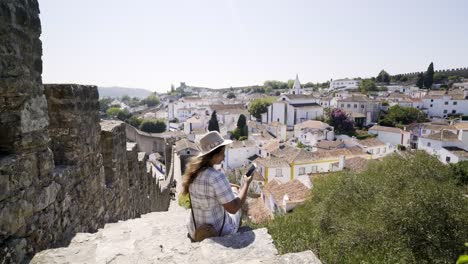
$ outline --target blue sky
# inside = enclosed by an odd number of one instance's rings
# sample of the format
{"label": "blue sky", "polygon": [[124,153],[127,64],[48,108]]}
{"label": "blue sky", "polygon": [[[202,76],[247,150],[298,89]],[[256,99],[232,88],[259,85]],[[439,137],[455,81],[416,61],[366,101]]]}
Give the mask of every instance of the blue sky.
{"label": "blue sky", "polygon": [[189,0],[183,1],[169,0],[39,0],[41,11],[43,51],[43,83],[73,83],[144,88],[160,92],[167,91],[171,84],[177,85],[183,81],[190,85],[216,88],[260,84],[267,80],[292,80],[297,72],[302,83],[309,81],[321,82],[334,78],[376,76],[381,69],[386,69],[390,74],[424,70],[432,60],[436,69],[468,66],[468,1],[399,1],[370,1],[257,0]]}

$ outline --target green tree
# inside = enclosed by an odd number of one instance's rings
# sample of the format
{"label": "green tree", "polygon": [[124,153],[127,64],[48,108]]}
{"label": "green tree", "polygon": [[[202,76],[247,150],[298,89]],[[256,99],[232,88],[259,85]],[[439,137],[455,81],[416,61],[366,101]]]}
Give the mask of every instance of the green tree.
{"label": "green tree", "polygon": [[236,129],[233,131],[231,133],[232,138],[234,138],[238,140],[241,138],[247,139],[248,137],[248,128],[245,115],[241,114],[238,120]]}
{"label": "green tree", "polygon": [[259,98],[261,99],[256,99],[252,101],[249,105],[248,110],[252,116],[253,116],[258,120],[262,119],[261,118],[261,114],[266,113],[268,110],[268,106],[270,106],[271,105],[273,100],[271,99]]}
{"label": "green tree", "polygon": [[390,126],[407,125],[416,122],[423,122],[427,121],[426,114],[420,110],[412,107],[402,107],[398,105],[394,105],[388,109],[388,111],[386,114],[382,115],[378,123],[385,126]]}
{"label": "green tree", "polygon": [[158,119],[144,119],[141,124],[140,126],[140,130],[144,132],[151,133],[161,133],[166,131],[166,122],[165,124],[164,120]]}
{"label": "green tree", "polygon": [[127,104],[128,104],[128,103],[131,99],[129,95],[125,94],[126,95],[122,95],[121,100],[123,102]]}
{"label": "green tree", "polygon": [[376,81],[378,82],[387,83],[387,85],[390,81],[390,76],[385,70],[381,70],[377,77],[376,76]]}
{"label": "green tree", "polygon": [[433,83],[434,73],[434,69],[433,62],[431,62],[427,70],[424,74],[424,81],[423,79],[424,87],[431,89]]}
{"label": "green tree", "polygon": [[236,98],[236,95],[232,92],[230,92],[229,94],[228,92],[227,99],[231,99]]}
{"label": "green tree", "polygon": [[99,100],[100,107],[100,111],[105,113],[110,107],[111,101],[112,103],[112,98],[108,97],[106,97]]}
{"label": "green tree", "polygon": [[359,85],[359,88],[358,88],[361,93],[367,93],[373,91],[377,91],[378,89],[374,81],[369,79],[365,79],[364,81],[363,79]]}
{"label": "green tree", "polygon": [[453,175],[459,185],[468,185],[468,161],[459,161],[458,163],[450,164],[450,168],[452,169]]}
{"label": "green tree", "polygon": [[290,89],[292,88],[294,84],[294,80],[290,79],[287,81],[287,88]]}
{"label": "green tree", "polygon": [[122,120],[120,121],[125,121],[131,117],[133,115],[127,110],[126,109],[119,111],[117,114],[117,119]]}
{"label": "green tree", "polygon": [[219,125],[217,117],[216,111],[213,111],[213,112],[209,121],[208,128],[209,131],[216,131],[220,132]]}
{"label": "green tree", "polygon": [[110,107],[112,108],[108,108],[106,112],[106,115],[111,118],[117,118],[119,114],[119,113],[123,112],[123,110],[119,108],[115,107]]}
{"label": "green tree", "polygon": [[155,94],[153,93],[143,100],[143,101],[148,107],[152,107],[157,106],[160,102],[160,101],[159,97]]}
{"label": "green tree", "polygon": [[433,80],[435,84],[440,84],[444,83],[447,78],[445,75],[439,72],[438,72],[434,74]]}
{"label": "green tree", "polygon": [[296,207],[293,212],[277,217],[266,225],[280,254],[309,250],[318,253],[322,263],[454,263],[459,255],[464,251],[463,244],[468,237],[468,206],[463,187],[456,185],[449,167],[439,162],[436,158],[421,150],[413,154],[399,155],[395,154],[385,157],[383,161],[370,161],[363,173],[355,173],[351,171],[336,173],[314,179],[310,198],[301,206]]}
{"label": "green tree", "polygon": [[143,120],[142,119],[137,117],[138,116],[131,116],[127,121],[129,124],[137,128],[139,128]]}
{"label": "green tree", "polygon": [[424,86],[424,75],[423,73],[419,73],[417,76],[416,82],[416,86],[419,88],[423,88]]}

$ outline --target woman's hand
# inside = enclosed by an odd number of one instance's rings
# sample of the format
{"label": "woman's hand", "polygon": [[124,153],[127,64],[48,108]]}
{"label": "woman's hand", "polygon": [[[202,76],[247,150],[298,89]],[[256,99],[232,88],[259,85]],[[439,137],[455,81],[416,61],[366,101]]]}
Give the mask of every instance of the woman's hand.
{"label": "woman's hand", "polygon": [[244,179],[244,183],[245,181],[248,185],[252,182],[253,178],[253,175],[249,176],[245,175],[243,177]]}

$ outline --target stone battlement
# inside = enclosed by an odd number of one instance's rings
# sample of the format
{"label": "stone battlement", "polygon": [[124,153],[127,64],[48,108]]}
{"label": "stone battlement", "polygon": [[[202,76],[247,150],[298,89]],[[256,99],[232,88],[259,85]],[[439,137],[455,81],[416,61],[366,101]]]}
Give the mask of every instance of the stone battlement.
{"label": "stone battlement", "polygon": [[138,151],[138,145],[127,148],[126,128],[123,123],[116,124],[100,123],[98,87],[73,84],[58,84],[42,85],[42,46],[39,36],[41,31],[37,1],[0,0],[0,7],[0,263],[25,263],[37,252],[47,248],[67,245],[77,232],[95,232],[106,223],[133,218],[149,212],[167,210],[169,203],[168,183],[160,184],[146,168],[147,155]]}

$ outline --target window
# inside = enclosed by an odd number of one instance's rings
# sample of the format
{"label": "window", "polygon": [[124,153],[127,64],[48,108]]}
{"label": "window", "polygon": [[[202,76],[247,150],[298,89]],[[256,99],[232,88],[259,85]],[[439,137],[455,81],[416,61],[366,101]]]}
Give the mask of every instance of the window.
{"label": "window", "polygon": [[448,110],[444,110],[443,112],[444,114],[448,113]]}
{"label": "window", "polygon": [[453,105],[457,105],[457,102],[455,101],[454,100]]}
{"label": "window", "polygon": [[429,141],[427,144],[428,147],[431,147],[431,143]]}
{"label": "window", "polygon": [[447,156],[446,158],[446,162],[449,163],[451,159],[451,158]]}
{"label": "window", "polygon": [[382,153],[386,153],[386,147],[384,147],[382,151]]}
{"label": "window", "polygon": [[433,104],[430,104],[430,107],[433,107]]}
{"label": "window", "polygon": [[282,177],[282,170],[283,169],[280,168],[276,169],[276,177]]}
{"label": "window", "polygon": [[447,105],[448,105],[448,101],[445,101],[444,104]]}
{"label": "window", "polygon": [[350,108],[351,106],[351,104],[347,104],[347,107]]}
{"label": "window", "polygon": [[431,103],[432,102],[435,100],[431,99]]}
{"label": "window", "polygon": [[300,167],[299,170],[299,175],[304,175],[305,173],[305,167]]}
{"label": "window", "polygon": [[377,148],[376,150],[376,154],[380,154],[380,148]]}
{"label": "window", "polygon": [[362,105],[361,104],[361,108],[364,108],[366,106]]}
{"label": "window", "polygon": [[424,134],[426,134],[427,130],[425,129],[423,129],[422,132]]}
{"label": "window", "polygon": [[344,104],[341,104],[342,109],[344,106]]}
{"label": "window", "polygon": [[452,114],[456,114],[456,110],[452,110]]}
{"label": "window", "polygon": [[317,166],[312,166],[312,173],[317,173]]}
{"label": "window", "polygon": [[187,150],[186,153],[188,155],[190,155],[190,150]]}
{"label": "window", "polygon": [[357,104],[354,104],[354,108],[357,108]]}

